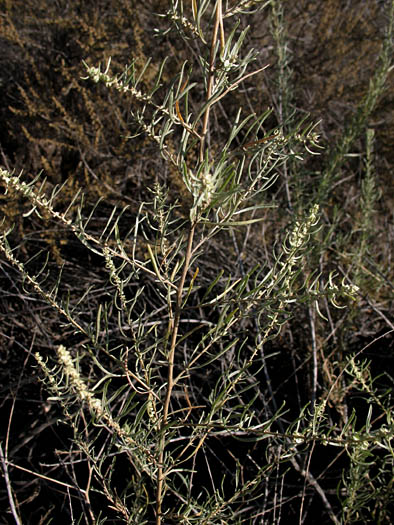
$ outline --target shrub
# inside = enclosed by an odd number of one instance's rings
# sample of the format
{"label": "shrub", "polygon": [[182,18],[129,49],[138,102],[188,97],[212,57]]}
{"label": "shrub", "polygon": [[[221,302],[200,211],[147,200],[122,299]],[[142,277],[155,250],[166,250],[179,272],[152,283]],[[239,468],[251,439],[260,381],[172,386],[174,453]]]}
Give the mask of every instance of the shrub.
{"label": "shrub", "polygon": [[[67,427],[62,438],[66,450],[58,450],[56,462],[47,468],[62,468],[69,481],[57,480],[47,471],[39,477],[57,485],[68,502],[69,521],[92,523],[278,523],[283,519],[304,521],[323,506],[326,523],[390,522],[393,465],[391,405],[386,376],[374,376],[361,348],[354,349],[335,343],[357,316],[357,306],[370,284],[363,263],[370,251],[374,205],[378,197],[374,175],[374,136],[367,122],[382,93],[391,64],[393,9],[391,2],[386,37],[367,93],[337,142],[313,175],[306,173],[304,157],[320,155],[319,125],[295,110],[292,98],[292,75],[282,1],[243,1],[232,4],[203,0],[188,7],[172,1],[157,34],[158,41],[175,38],[185,44],[185,59],[175,76],[165,72],[175,65],[166,60],[144,81],[150,65],[129,64],[122,73],[111,73],[111,61],[97,67],[86,57],[85,82],[100,83],[130,101],[130,142],[144,135],[162,160],[155,182],[146,190],[151,198],[129,206],[115,206],[109,213],[106,203],[85,201],[78,191],[65,207],[62,195],[66,186],[48,186],[41,176],[29,181],[1,167],[0,178],[7,194],[27,200],[25,216],[53,222],[77,238],[86,260],[86,273],[92,261],[101,269],[76,282],[67,263],[56,275],[50,258],[41,253],[22,263],[23,250],[13,247],[14,231],[4,231],[0,243],[3,258],[23,279],[21,291],[44,300],[59,325],[57,340],[49,340],[46,351],[31,348],[37,369],[49,394],[46,407]],[[245,17],[269,15],[277,59],[277,77],[273,89],[274,107],[258,113],[241,107],[242,87],[256,83],[270,65],[258,63],[258,52],[247,48]],[[341,170],[355,140],[363,133],[366,141],[365,174],[361,189],[360,210],[348,234],[343,226],[341,209],[332,209],[333,192],[343,176]],[[7,438],[0,453],[14,521],[21,523],[22,510],[18,508],[8,470],[19,467],[9,459]],[[331,255],[346,245],[350,248],[345,268]]]}

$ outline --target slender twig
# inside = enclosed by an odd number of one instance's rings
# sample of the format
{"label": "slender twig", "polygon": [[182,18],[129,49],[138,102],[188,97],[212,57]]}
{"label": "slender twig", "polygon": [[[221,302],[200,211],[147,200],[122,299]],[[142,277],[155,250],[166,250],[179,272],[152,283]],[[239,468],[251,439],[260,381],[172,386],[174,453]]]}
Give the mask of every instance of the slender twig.
{"label": "slender twig", "polygon": [[[206,99],[208,102],[211,97],[214,83],[215,73],[215,67],[216,47],[219,27],[221,23],[222,1],[218,0],[216,7],[216,13],[215,22],[212,35],[210,52],[209,71],[207,88]],[[204,153],[205,141],[208,129],[209,120],[211,104],[209,104],[206,109],[204,115],[203,122],[203,126],[201,134],[200,147],[199,158],[200,156],[200,162],[203,162],[204,158]]]}
{"label": "slender twig", "polygon": [[22,525],[22,522],[17,512],[15,504],[13,497],[11,485],[8,472],[8,463],[5,459],[1,443],[0,445],[0,459],[2,464],[7,491],[9,501],[12,514],[17,525]]}
{"label": "slender twig", "polygon": [[[306,470],[299,465],[295,458],[291,457],[290,460],[295,470],[304,476],[305,480],[314,488],[321,498],[324,505],[327,510],[332,521],[336,525],[341,524],[335,515],[332,507],[326,496],[326,495],[320,484],[317,481],[308,468]],[[302,506],[300,511],[302,514]],[[308,465],[309,468],[309,462]]]}
{"label": "slender twig", "polygon": [[160,525],[161,521],[163,490],[166,474],[164,470],[164,457],[166,436],[165,432],[165,428],[167,424],[169,410],[174,384],[174,360],[177,337],[182,309],[183,294],[184,286],[192,255],[192,247],[196,223],[192,223],[189,232],[184,264],[182,273],[177,292],[174,319],[170,321],[172,328],[170,347],[167,360],[167,387],[166,394],[163,405],[163,413],[160,426],[161,435],[159,445],[158,468],[157,477],[156,500],[156,524]]}
{"label": "slender twig", "polygon": [[313,306],[309,306],[309,320],[311,332],[312,347],[313,365],[313,373],[312,396],[312,406],[314,406],[316,399],[317,391],[318,369],[317,353],[316,334],[315,318],[316,314],[315,310]]}
{"label": "slender twig", "polygon": [[31,470],[21,466],[9,461],[7,461],[7,465],[9,465],[17,469],[30,474],[41,479],[43,479],[62,486],[72,489],[76,490],[80,493],[84,494],[85,492],[84,490],[79,487],[63,482]]}

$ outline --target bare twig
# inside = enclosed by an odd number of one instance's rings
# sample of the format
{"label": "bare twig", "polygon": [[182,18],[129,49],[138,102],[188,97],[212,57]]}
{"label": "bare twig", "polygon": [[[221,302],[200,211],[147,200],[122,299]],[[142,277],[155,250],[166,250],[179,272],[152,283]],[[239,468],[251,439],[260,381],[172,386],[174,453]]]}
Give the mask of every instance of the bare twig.
{"label": "bare twig", "polygon": [[18,514],[15,504],[12,491],[11,483],[9,478],[8,469],[9,464],[4,456],[2,445],[0,442],[0,459],[2,464],[9,502],[12,514],[17,525],[22,525],[22,522]]}

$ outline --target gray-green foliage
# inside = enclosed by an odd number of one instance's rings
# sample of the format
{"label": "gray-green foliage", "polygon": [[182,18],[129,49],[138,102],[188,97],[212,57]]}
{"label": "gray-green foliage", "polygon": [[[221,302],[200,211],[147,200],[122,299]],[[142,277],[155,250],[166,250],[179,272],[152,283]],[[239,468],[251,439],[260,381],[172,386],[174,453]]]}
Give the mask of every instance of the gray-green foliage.
{"label": "gray-green foliage", "polygon": [[[180,213],[170,181],[165,185],[160,177],[151,189],[152,199],[131,211],[133,222],[127,233],[122,233],[122,219],[130,210],[114,210],[100,233],[90,227],[96,212],[86,213],[79,194],[64,212],[55,211],[58,188],[49,195],[39,181],[23,182],[23,178],[0,169],[0,178],[8,190],[16,191],[32,203],[31,213],[44,213],[74,233],[80,242],[101,259],[108,277],[105,294],[94,312],[85,312],[93,287],[75,303],[59,296],[60,279],[48,290],[42,270],[34,276],[15,254],[4,232],[0,242],[1,253],[22,273],[26,288],[40,294],[74,333],[83,336],[83,345],[59,344],[46,356],[35,354],[52,402],[60,405],[74,437],[70,462],[81,455],[88,466],[91,482],[80,488],[85,504],[84,520],[103,524],[114,511],[121,523],[280,523],[282,510],[292,498],[281,485],[288,467],[303,478],[294,518],[301,522],[310,490],[320,500],[333,523],[352,523],[372,519],[384,524],[389,489],[382,489],[393,468],[391,404],[389,394],[376,391],[367,363],[354,355],[341,364],[329,391],[318,390],[319,358],[316,341],[312,340],[310,370],[313,377],[310,401],[289,418],[287,408],[272,386],[272,369],[268,364],[278,350],[275,344],[288,320],[307,310],[313,328],[329,304],[340,309],[357,298],[362,261],[367,248],[375,191],[372,163],[372,137],[369,133],[362,197],[365,208],[360,249],[352,261],[357,269],[340,279],[337,268],[322,269],[315,263],[329,252],[320,215],[342,159],[355,136],[363,132],[390,65],[392,11],[381,63],[362,107],[332,155],[331,164],[322,173],[313,193],[299,181],[304,156],[320,152],[319,136],[313,123],[299,118],[291,109],[291,78],[283,16],[284,2],[242,1],[232,7],[221,1],[193,1],[190,9],[175,1],[166,15],[170,30],[201,52],[197,60],[192,54],[174,79],[164,82],[166,63],[161,66],[149,92],[142,87],[147,64],[139,73],[134,62],[119,76],[112,75],[109,62],[104,70],[86,64],[86,80],[102,83],[132,99],[133,137],[144,133],[158,148],[167,170],[182,181],[188,212]],[[269,109],[261,116],[241,108],[234,115],[226,137],[216,144],[215,111],[248,80],[258,77],[267,66],[255,67],[257,52],[245,48],[247,29],[242,29],[236,18],[260,10],[263,17],[271,11],[273,36],[279,60],[278,112]],[[327,495],[321,481],[314,476],[310,465],[315,447],[342,451],[350,458],[336,495]],[[282,222],[282,239],[272,239],[269,259],[250,265],[247,256],[249,237],[269,217]],[[327,406],[340,388],[363,395],[369,407],[365,420],[351,412],[336,427]],[[280,198],[272,198],[272,186],[284,175],[289,212],[285,224]],[[238,441],[260,445],[258,456],[237,454]],[[209,464],[224,446],[231,452],[232,464],[218,461],[211,471]],[[95,509],[90,496],[98,491],[107,503]],[[121,484],[113,478],[120,468],[124,479]]]}

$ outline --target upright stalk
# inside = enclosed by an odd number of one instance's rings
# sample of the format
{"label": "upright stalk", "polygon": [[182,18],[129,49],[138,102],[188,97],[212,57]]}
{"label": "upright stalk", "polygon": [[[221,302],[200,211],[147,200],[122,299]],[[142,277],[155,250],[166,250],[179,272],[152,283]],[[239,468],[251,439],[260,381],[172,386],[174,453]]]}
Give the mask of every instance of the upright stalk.
{"label": "upright stalk", "polygon": [[166,394],[163,406],[163,414],[160,426],[160,435],[157,479],[156,502],[156,524],[161,525],[161,514],[164,482],[167,474],[164,469],[165,435],[165,427],[167,423],[169,410],[174,384],[174,358],[178,331],[182,308],[183,291],[187,273],[189,268],[192,252],[193,241],[196,223],[190,225],[184,265],[179,285],[177,291],[175,309],[168,360],[167,381],[167,387]]}
{"label": "upright stalk", "polygon": [[[224,43],[222,13],[222,1],[218,0],[216,7],[216,11],[215,22],[212,35],[210,53],[209,74],[207,88],[206,101],[208,102],[212,95],[214,78],[215,76],[215,68],[216,46],[218,36],[219,26],[221,29],[221,37],[222,47]],[[205,112],[203,120],[203,126],[201,134],[199,158],[200,158],[200,162],[203,162],[204,156],[205,139],[207,134],[211,104],[209,104]]]}
{"label": "upright stalk", "polygon": [[[193,242],[197,219],[191,223],[189,231],[185,259],[181,278],[177,290],[174,317],[172,324],[170,347],[168,355],[167,388],[163,406],[163,414],[160,425],[160,434],[157,481],[156,498],[156,525],[161,525],[162,521],[162,502],[165,491],[164,487],[165,479],[168,474],[164,468],[164,459],[166,435],[165,428],[167,424],[170,404],[174,385],[174,359],[178,332],[182,308],[183,292],[186,278],[189,268],[192,255]],[[222,45],[224,45],[224,36],[222,14],[222,0],[218,0],[216,6],[216,11],[215,22],[211,41],[209,69],[207,86],[206,101],[208,102],[212,95],[215,73],[215,67],[216,45],[220,27],[220,34]],[[200,141],[199,158],[200,162],[203,162],[204,158],[205,141],[209,125],[210,105],[208,104],[203,117],[203,124]]]}

